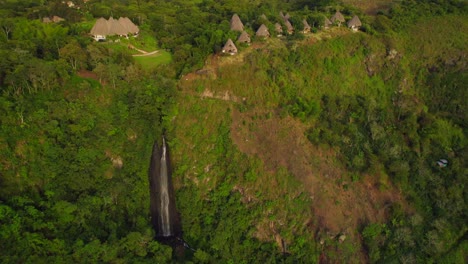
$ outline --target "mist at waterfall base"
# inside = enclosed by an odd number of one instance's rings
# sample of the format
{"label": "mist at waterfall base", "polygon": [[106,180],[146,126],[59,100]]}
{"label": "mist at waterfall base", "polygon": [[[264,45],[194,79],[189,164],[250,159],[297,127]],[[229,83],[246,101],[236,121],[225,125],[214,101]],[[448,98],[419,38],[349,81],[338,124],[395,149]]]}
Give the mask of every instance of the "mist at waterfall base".
{"label": "mist at waterfall base", "polygon": [[158,141],[154,142],[149,171],[150,199],[150,209],[152,224],[156,234],[156,238],[158,241],[176,246],[181,241],[182,230],[181,232],[180,220],[176,210],[174,193],[171,176],[172,176],[169,149],[163,136],[161,147],[159,147]]}

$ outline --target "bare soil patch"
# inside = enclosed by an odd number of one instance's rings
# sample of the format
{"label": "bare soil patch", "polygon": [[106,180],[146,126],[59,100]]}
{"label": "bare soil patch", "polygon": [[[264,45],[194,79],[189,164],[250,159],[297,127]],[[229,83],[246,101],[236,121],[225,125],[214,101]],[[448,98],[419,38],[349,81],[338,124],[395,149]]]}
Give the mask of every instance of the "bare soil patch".
{"label": "bare soil patch", "polygon": [[275,171],[281,167],[285,167],[299,180],[303,183],[310,194],[313,203],[311,207],[315,216],[314,224],[315,231],[324,232],[330,235],[336,235],[343,232],[349,238],[359,242],[356,231],[364,225],[370,222],[385,222],[391,204],[402,201],[403,197],[395,187],[389,186],[385,189],[379,188],[377,175],[368,175],[355,182],[351,182],[345,169],[339,166],[337,160],[337,154],[334,150],[312,145],[304,134],[306,126],[299,121],[289,117],[281,118],[275,115],[269,118],[265,117],[268,113],[257,110],[244,113],[234,110],[232,116],[231,137],[241,151],[249,155],[261,157],[268,171]]}
{"label": "bare soil patch", "polygon": [[99,79],[96,73],[89,71],[85,70],[81,70],[77,72],[77,75],[82,78],[89,78],[99,81]]}

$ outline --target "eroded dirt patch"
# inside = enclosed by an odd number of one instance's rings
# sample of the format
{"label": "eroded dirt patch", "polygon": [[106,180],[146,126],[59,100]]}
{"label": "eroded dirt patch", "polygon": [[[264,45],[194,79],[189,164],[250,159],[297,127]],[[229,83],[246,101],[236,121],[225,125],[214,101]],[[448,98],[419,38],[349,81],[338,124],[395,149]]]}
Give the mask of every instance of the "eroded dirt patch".
{"label": "eroded dirt patch", "polygon": [[331,149],[320,148],[311,144],[304,134],[306,126],[297,120],[290,117],[281,118],[274,114],[255,110],[243,113],[234,110],[232,115],[233,121],[231,128],[231,137],[240,150],[248,155],[257,156],[262,159],[267,170],[275,171],[281,167],[285,167],[302,182],[309,192],[313,202],[311,206],[315,217],[314,226],[318,231],[336,235],[345,233],[350,239],[359,240],[356,231],[365,224],[372,222],[382,222],[386,219],[391,204],[403,200],[400,192],[392,186],[387,185],[385,189],[379,188],[378,175],[368,175],[361,179],[354,182],[350,181],[346,170],[337,164],[337,154]]}
{"label": "eroded dirt patch", "polygon": [[77,75],[83,78],[90,78],[96,80],[100,81],[99,80],[98,75],[96,73],[89,71],[85,70],[81,70],[77,72]]}

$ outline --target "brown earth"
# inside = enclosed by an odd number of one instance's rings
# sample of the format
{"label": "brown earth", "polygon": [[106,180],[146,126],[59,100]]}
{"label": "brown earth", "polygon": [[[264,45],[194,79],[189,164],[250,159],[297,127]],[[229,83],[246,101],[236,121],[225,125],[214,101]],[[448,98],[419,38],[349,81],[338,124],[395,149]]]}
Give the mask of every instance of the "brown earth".
{"label": "brown earth", "polygon": [[314,227],[318,232],[333,236],[344,232],[349,238],[358,240],[356,231],[370,222],[384,222],[388,216],[389,206],[396,202],[401,202],[403,198],[399,190],[387,183],[379,182],[380,175],[367,175],[362,179],[352,182],[346,170],[338,165],[336,150],[312,145],[305,136],[306,126],[299,121],[289,117],[280,118],[274,114],[271,118],[258,119],[259,116],[265,116],[269,113],[258,111],[253,111],[244,113],[234,110],[232,115],[231,138],[241,151],[249,155],[260,157],[269,171],[275,171],[281,167],[285,167],[302,182],[308,191],[313,202],[312,209],[315,216]]}
{"label": "brown earth", "polygon": [[100,81],[99,80],[99,79],[96,73],[89,71],[85,70],[81,70],[77,72],[77,74],[79,77],[86,78],[90,78],[96,80]]}

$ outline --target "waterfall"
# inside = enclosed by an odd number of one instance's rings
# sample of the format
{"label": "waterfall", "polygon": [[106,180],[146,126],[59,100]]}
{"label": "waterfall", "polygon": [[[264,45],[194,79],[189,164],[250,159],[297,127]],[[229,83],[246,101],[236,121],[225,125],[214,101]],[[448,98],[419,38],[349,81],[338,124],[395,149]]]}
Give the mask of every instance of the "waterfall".
{"label": "waterfall", "polygon": [[164,240],[176,237],[181,237],[182,233],[179,216],[176,209],[174,192],[172,182],[172,171],[170,159],[170,149],[166,142],[164,136],[162,139],[162,145],[159,145],[157,141],[154,144],[148,174],[149,178],[150,200],[150,211],[152,224],[156,234],[156,237]]}
{"label": "waterfall", "polygon": [[170,202],[168,188],[168,177],[166,151],[166,144],[163,136],[162,152],[160,172],[160,181],[161,179],[160,188],[160,198],[161,206],[160,204],[161,212],[161,229],[162,236],[168,237],[172,235],[170,218],[169,206]]}

